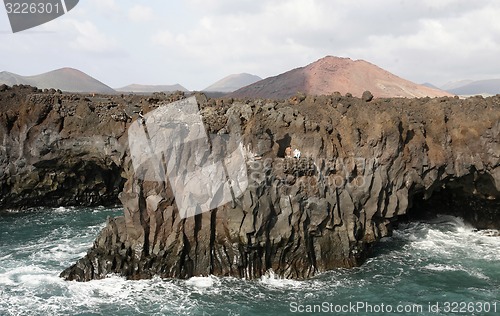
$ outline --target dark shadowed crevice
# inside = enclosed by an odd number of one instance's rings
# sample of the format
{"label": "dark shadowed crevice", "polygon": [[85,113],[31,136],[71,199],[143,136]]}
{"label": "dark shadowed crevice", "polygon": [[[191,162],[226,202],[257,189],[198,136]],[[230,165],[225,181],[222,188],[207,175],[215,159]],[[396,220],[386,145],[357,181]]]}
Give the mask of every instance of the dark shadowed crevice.
{"label": "dark shadowed crevice", "polygon": [[435,218],[438,214],[458,216],[462,218],[469,224],[478,229],[500,229],[500,192],[496,191],[493,183],[493,179],[488,175],[474,175],[470,174],[451,182],[449,182],[443,187],[433,192],[430,198],[424,200],[424,193],[417,193],[412,200],[412,205],[407,214],[402,220],[423,220]]}
{"label": "dark shadowed crevice", "polygon": [[277,157],[284,158],[285,156],[285,154],[286,148],[291,146],[291,137],[287,132],[283,138],[276,141],[279,146],[278,150]]}

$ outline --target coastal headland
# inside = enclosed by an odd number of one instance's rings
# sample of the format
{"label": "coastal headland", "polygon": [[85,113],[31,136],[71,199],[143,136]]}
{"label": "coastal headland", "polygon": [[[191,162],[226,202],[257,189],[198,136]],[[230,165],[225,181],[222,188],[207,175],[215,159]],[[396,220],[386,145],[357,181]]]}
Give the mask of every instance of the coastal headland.
{"label": "coastal headland", "polygon": [[[170,181],[148,181],[136,176],[130,155],[127,130],[140,117],[171,102],[185,98],[185,93],[142,95],[115,95],[69,94],[54,90],[41,90],[28,86],[1,86],[0,91],[0,209],[21,209],[33,206],[102,205],[122,203],[124,216],[109,219],[86,256],[60,274],[64,279],[83,281],[103,278],[112,272],[133,279],[160,277],[188,278],[194,276],[211,275],[257,278],[272,269],[277,275],[289,278],[307,278],[331,269],[359,266],[370,254],[370,249],[383,237],[390,236],[395,226],[402,220],[442,213],[457,215],[479,229],[500,228],[500,96],[460,99],[452,97],[426,98],[372,98],[368,92],[361,98],[339,93],[317,96],[299,94],[283,100],[222,98],[210,99],[202,94],[196,94],[201,117],[209,134],[228,135],[239,129],[246,154],[248,188],[234,201],[192,217],[180,218]],[[289,155],[290,149],[300,150],[300,159]],[[215,142],[211,150],[219,151]]]}

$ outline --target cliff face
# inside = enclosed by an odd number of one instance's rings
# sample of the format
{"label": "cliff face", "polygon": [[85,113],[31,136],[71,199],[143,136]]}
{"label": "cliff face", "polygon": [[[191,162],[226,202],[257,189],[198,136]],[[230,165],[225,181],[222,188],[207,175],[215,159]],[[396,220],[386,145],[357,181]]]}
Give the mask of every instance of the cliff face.
{"label": "cliff face", "polygon": [[130,122],[138,115],[133,112],[142,108],[146,111],[155,106],[156,102],[169,99],[164,95],[154,97],[85,95],[81,94],[63,94],[55,90],[41,90],[28,86],[16,86],[12,88],[4,85],[0,85],[0,209],[36,206],[89,205],[106,205],[119,203],[117,197],[123,186],[125,179],[121,176],[127,148],[127,138],[126,131]]}
{"label": "cliff face", "polygon": [[[319,97],[296,97],[282,102],[217,100],[199,98],[203,118],[209,132],[223,134],[236,129],[232,124],[237,123],[243,132],[243,142],[248,151],[247,164],[249,187],[237,200],[206,213],[184,219],[179,216],[170,184],[166,182],[153,182],[137,179],[127,157],[124,161],[124,177],[128,179],[120,196],[124,209],[124,216],[110,219],[86,256],[60,274],[66,279],[83,281],[102,278],[111,273],[118,273],[132,279],[160,276],[185,278],[210,274],[251,278],[261,277],[269,268],[282,277],[305,278],[333,268],[357,266],[365,260],[372,245],[392,232],[392,225],[400,217],[411,213],[439,211],[463,216],[479,228],[500,228],[500,97],[460,100],[452,98],[425,99],[378,99],[367,102],[357,98],[330,95]],[[288,146],[301,150],[301,159],[284,157]],[[213,151],[220,151],[215,143]]]}
{"label": "cliff face", "polygon": [[[479,228],[500,228],[500,97],[461,100],[450,98],[428,99],[376,99],[366,102],[361,99],[336,95],[313,97],[297,96],[281,102],[256,100],[252,101],[210,100],[198,95],[202,116],[209,133],[222,135],[241,129],[243,142],[248,151],[247,166],[249,187],[240,198],[210,212],[183,219],[179,215],[170,183],[145,181],[138,178],[133,170],[128,147],[127,130],[141,108],[146,113],[180,98],[182,94],[168,96],[161,94],[150,97],[70,95],[23,86],[12,88],[0,85],[0,209],[44,205],[90,205],[116,203],[119,191],[125,216],[110,219],[86,256],[60,274],[66,279],[83,281],[105,277],[108,273],[117,273],[132,279],[156,276],[186,278],[195,275],[211,274],[255,278],[272,269],[281,276],[303,278],[337,267],[351,267],[361,264],[369,253],[370,247],[381,238],[391,234],[392,226],[402,216],[441,212],[460,215]],[[287,147],[298,148],[302,154],[300,159],[284,157]],[[220,152],[219,143],[213,143],[213,152]],[[187,160],[193,157],[181,155],[178,159]]]}

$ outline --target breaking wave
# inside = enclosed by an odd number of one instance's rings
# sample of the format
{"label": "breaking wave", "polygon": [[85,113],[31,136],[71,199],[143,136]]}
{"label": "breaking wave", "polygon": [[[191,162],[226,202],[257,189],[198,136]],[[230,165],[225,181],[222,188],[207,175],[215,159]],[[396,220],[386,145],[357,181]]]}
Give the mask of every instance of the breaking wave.
{"label": "breaking wave", "polygon": [[273,315],[290,314],[290,302],[317,304],[324,302],[346,303],[360,300],[390,304],[401,302],[424,303],[443,300],[492,301],[500,297],[500,272],[497,267],[500,257],[500,238],[497,231],[476,231],[457,217],[441,216],[430,222],[415,222],[404,225],[376,247],[374,256],[360,268],[331,271],[308,280],[292,280],[279,278],[271,271],[258,280],[244,280],[211,276],[177,280],[154,278],[150,280],[130,281],[114,275],[102,280],[83,283],[62,281],[57,274],[83,256],[104,224],[106,217],[120,215],[121,209],[91,208],[56,208],[52,209],[34,209],[26,213],[13,212],[0,215],[0,315],[66,315],[70,314],[119,315],[139,314],[158,315]]}

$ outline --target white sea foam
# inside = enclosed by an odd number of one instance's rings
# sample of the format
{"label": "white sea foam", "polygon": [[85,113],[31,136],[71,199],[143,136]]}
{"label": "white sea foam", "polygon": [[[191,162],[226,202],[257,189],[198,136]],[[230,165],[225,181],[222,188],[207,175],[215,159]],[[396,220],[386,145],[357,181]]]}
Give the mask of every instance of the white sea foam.
{"label": "white sea foam", "polygon": [[57,214],[62,214],[71,212],[76,208],[67,208],[62,206],[60,207],[55,208],[54,207],[53,212]]}
{"label": "white sea foam", "polygon": [[424,268],[428,270],[435,271],[459,271],[460,269],[456,267],[451,265],[441,264],[429,264],[424,267]]}
{"label": "white sea foam", "polygon": [[300,281],[292,280],[284,278],[279,278],[281,277],[277,276],[273,270],[268,270],[260,279],[260,283],[268,286],[275,287],[300,287]]}
{"label": "white sea foam", "polygon": [[192,277],[189,279],[185,281],[186,285],[193,286],[199,288],[208,288],[214,286],[214,285],[216,281],[216,277],[212,276],[208,276],[210,277]]}
{"label": "white sea foam", "polygon": [[29,284],[33,279],[35,283],[40,276],[47,276],[47,271],[35,265],[29,265],[27,266],[20,266],[8,269],[2,273],[0,273],[0,284],[8,286],[12,286],[21,284],[25,285]]}
{"label": "white sea foam", "polygon": [[0,257],[0,261],[2,261],[8,259],[12,257],[12,254],[10,254]]}
{"label": "white sea foam", "polygon": [[477,269],[468,267],[465,267],[459,264],[452,265],[444,264],[428,264],[423,268],[428,270],[441,272],[446,271],[459,271],[467,273],[469,276],[480,279],[485,280],[489,280],[489,277],[485,275]]}
{"label": "white sea foam", "polygon": [[487,260],[500,260],[500,237],[496,235],[496,231],[478,231],[466,224],[461,218],[450,216],[439,216],[438,218],[430,222],[412,224],[408,228],[395,232],[395,236],[400,239],[409,241],[408,247],[413,251],[420,252],[424,255],[434,254],[439,257],[451,259],[456,258],[465,258]]}
{"label": "white sea foam", "polygon": [[[493,288],[497,283],[493,267],[500,259],[500,237],[493,237],[494,233],[475,231],[459,220],[453,219],[434,223],[412,223],[395,233],[393,238],[382,246],[387,247],[398,245],[396,249],[369,260],[367,264],[357,269],[332,271],[315,278],[303,281],[283,279],[271,271],[257,281],[249,281],[211,276],[205,277],[195,277],[188,280],[164,280],[157,278],[150,280],[130,281],[114,275],[102,280],[87,282],[67,282],[58,277],[61,269],[83,255],[92,242],[103,223],[73,230],[69,227],[61,227],[23,245],[0,246],[0,315],[57,315],[80,314],[108,315],[116,314],[201,315],[208,308],[206,315],[217,314],[251,314],[260,307],[271,309],[275,305],[287,306],[289,301],[318,301],[340,297],[348,298],[370,295],[379,300],[384,289],[379,284],[386,284],[390,287],[400,287],[408,284],[419,287],[420,291],[425,292],[424,284],[410,282],[415,272],[430,275],[466,273],[474,284],[488,284],[481,293],[487,297],[498,297],[498,289]],[[376,289],[382,289],[379,295]]]}
{"label": "white sea foam", "polygon": [[[16,315],[34,314],[39,315],[64,315],[84,312],[89,313],[108,314],[98,310],[102,307],[140,311],[140,308],[156,305],[158,309],[165,311],[167,315],[181,307],[187,312],[197,305],[189,296],[192,292],[175,282],[158,279],[135,281],[128,281],[118,276],[111,276],[105,279],[88,282],[67,282],[58,277],[55,271],[45,271],[37,267],[30,266],[14,269],[4,274],[0,274],[0,284],[16,290],[17,294],[0,292],[0,314],[6,313]],[[177,305],[183,301],[184,307]]]}
{"label": "white sea foam", "polygon": [[[259,280],[260,284],[264,285],[271,288],[289,288],[293,289],[304,288],[306,287],[311,288],[315,286],[315,281],[304,281],[291,279],[283,278],[279,276],[272,270],[268,270]],[[333,282],[331,285],[334,286]]]}

